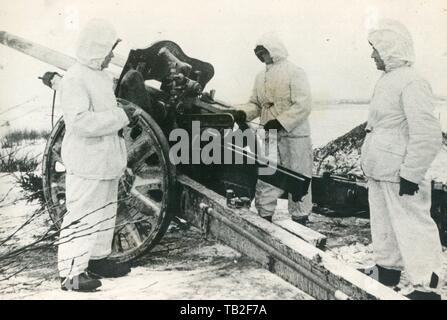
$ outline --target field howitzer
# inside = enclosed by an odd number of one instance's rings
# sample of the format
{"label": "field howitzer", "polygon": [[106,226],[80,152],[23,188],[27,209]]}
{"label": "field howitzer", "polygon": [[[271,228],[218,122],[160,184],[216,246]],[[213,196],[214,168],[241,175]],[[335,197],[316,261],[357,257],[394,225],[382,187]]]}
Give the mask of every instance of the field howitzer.
{"label": "field howitzer", "polygon": [[[228,105],[214,99],[214,89],[209,93],[203,91],[215,73],[211,63],[188,57],[177,44],[171,41],[159,41],[144,49],[131,50],[126,61],[118,56],[111,63],[122,68],[120,75],[115,75],[115,94],[119,104],[132,103],[143,110],[134,126],[124,128],[122,134],[125,140],[128,154],[128,169],[120,181],[118,211],[112,253],[109,259],[120,261],[127,261],[140,255],[154,246],[166,231],[173,217],[181,212],[183,203],[182,197],[177,191],[176,177],[183,174],[224,196],[227,189],[231,189],[239,196],[253,199],[259,168],[268,166],[269,161],[258,155],[256,149],[248,149],[234,143],[221,143],[222,154],[229,150],[232,159],[243,159],[240,163],[206,163],[192,161],[175,165],[170,160],[170,149],[173,144],[168,138],[174,129],[182,129],[191,134],[194,128],[193,123],[200,123],[200,134],[211,129],[224,137],[226,130],[233,130],[235,123],[235,111]],[[62,117],[55,125],[47,142],[43,158],[43,189],[51,219],[59,226],[66,211],[65,202],[65,169],[61,156],[61,148],[65,127]],[[1,43],[65,71],[77,61],[73,58],[3,31],[0,34]],[[259,177],[294,194],[299,199],[307,193],[311,179],[275,164],[276,172],[272,175]],[[52,77],[58,73],[50,72],[41,77],[43,82],[51,87],[58,80]],[[150,79],[160,83],[159,89],[147,83]],[[192,149],[189,155],[190,161],[195,157],[197,149]],[[248,129],[247,123],[238,123],[240,129]],[[203,147],[204,141],[199,141],[199,147]],[[201,138],[196,134],[191,140]],[[195,148],[192,140],[189,148]]]}

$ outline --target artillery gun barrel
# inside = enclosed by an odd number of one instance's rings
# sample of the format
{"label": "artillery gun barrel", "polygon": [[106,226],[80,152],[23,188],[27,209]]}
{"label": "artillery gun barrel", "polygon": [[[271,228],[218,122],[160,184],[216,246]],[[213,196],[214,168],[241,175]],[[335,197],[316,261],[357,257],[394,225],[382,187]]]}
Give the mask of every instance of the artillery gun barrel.
{"label": "artillery gun barrel", "polygon": [[[0,31],[0,43],[4,45],[28,55],[48,64],[49,64],[65,71],[76,62],[76,59],[70,56],[33,42],[18,36],[12,34],[5,31]],[[123,67],[125,63],[123,57],[117,55],[112,59],[111,63],[119,67]]]}
{"label": "artillery gun barrel", "polygon": [[72,65],[77,61],[74,58],[43,46],[30,41],[20,37],[16,36],[5,31],[0,31],[0,43],[11,48],[33,57],[41,61],[49,64],[61,69],[65,71]]}

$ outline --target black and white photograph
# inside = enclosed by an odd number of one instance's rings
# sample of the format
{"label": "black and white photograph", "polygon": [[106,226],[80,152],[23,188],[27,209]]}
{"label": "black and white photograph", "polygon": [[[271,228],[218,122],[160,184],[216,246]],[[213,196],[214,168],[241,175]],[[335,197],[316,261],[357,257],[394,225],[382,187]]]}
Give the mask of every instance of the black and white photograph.
{"label": "black and white photograph", "polygon": [[219,0],[164,1],[18,0],[0,3],[0,300],[152,300],[181,301],[169,308],[173,315],[214,318],[247,315],[254,319],[274,314],[267,302],[310,300],[447,300],[447,0]]}

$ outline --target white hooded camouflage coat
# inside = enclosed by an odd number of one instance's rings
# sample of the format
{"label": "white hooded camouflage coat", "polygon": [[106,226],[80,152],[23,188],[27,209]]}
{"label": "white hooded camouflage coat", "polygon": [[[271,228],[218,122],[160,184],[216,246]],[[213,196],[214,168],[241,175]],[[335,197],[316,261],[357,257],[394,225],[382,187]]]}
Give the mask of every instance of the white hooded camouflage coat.
{"label": "white hooded camouflage coat", "polygon": [[369,110],[367,129],[368,134],[362,147],[361,164],[365,175],[378,181],[399,182],[401,177],[418,184],[423,180],[426,172],[439,151],[441,146],[441,131],[440,124],[434,114],[434,108],[432,100],[432,92],[429,83],[419,76],[412,66],[414,62],[414,54],[411,36],[404,26],[393,20],[382,20],[376,28],[369,33],[369,42],[378,52],[385,64],[386,70],[376,85]]}
{"label": "white hooded camouflage coat", "polygon": [[91,21],[82,31],[78,41],[76,54],[79,62],[71,67],[62,79],[60,93],[60,99],[66,130],[62,146],[62,157],[67,173],[90,179],[116,179],[122,175],[126,167],[127,157],[124,141],[116,132],[128,124],[128,119],[125,112],[118,107],[113,90],[113,82],[106,72],[101,69],[101,65],[117,39],[116,33],[111,25],[105,21],[96,19]]}
{"label": "white hooded camouflage coat", "polygon": [[260,116],[260,124],[265,125],[269,120],[277,119],[284,129],[278,132],[278,138],[277,142],[279,154],[279,163],[284,166],[309,177],[312,177],[312,149],[310,137],[310,127],[308,119],[311,112],[312,101],[310,88],[306,74],[303,70],[287,60],[288,52],[280,40],[272,34],[266,34],[255,44],[265,47],[269,52],[273,60],[272,64],[266,65],[266,68],[257,75],[249,103],[240,108],[246,112],[248,121]]}

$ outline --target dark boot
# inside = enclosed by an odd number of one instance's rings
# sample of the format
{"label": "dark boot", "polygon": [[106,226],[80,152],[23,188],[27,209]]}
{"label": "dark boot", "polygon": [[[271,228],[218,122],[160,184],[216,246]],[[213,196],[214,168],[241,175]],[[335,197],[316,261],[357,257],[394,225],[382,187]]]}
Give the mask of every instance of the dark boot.
{"label": "dark boot", "polygon": [[91,292],[95,291],[98,288],[102,285],[100,281],[91,277],[85,272],[81,274],[74,277],[70,279],[65,278],[61,278],[61,289],[65,291]]}
{"label": "dark boot", "polygon": [[105,259],[99,260],[89,260],[88,270],[91,275],[96,277],[103,278],[114,278],[121,277],[127,275],[131,271],[130,266],[126,263],[120,263],[109,261]]}
{"label": "dark boot", "polygon": [[379,265],[375,265],[374,267],[367,269],[359,269],[357,270],[369,276],[374,278],[378,281],[384,285],[392,287],[396,286],[399,284],[401,275],[401,271],[399,270],[388,269],[380,266]]}
{"label": "dark boot", "polygon": [[438,294],[434,292],[424,292],[416,290],[414,290],[414,291],[407,295],[405,296],[411,300],[441,300],[441,296]]}
{"label": "dark boot", "polygon": [[387,286],[392,286],[390,287],[396,286],[399,284],[401,275],[401,271],[399,270],[388,269],[380,266],[377,266],[379,271],[379,277],[378,281],[383,284]]}
{"label": "dark boot", "polygon": [[263,216],[262,218],[270,222],[272,222],[272,216]]}
{"label": "dark boot", "polygon": [[292,216],[292,220],[297,223],[302,224],[300,225],[306,226],[308,222],[308,217],[306,216]]}

